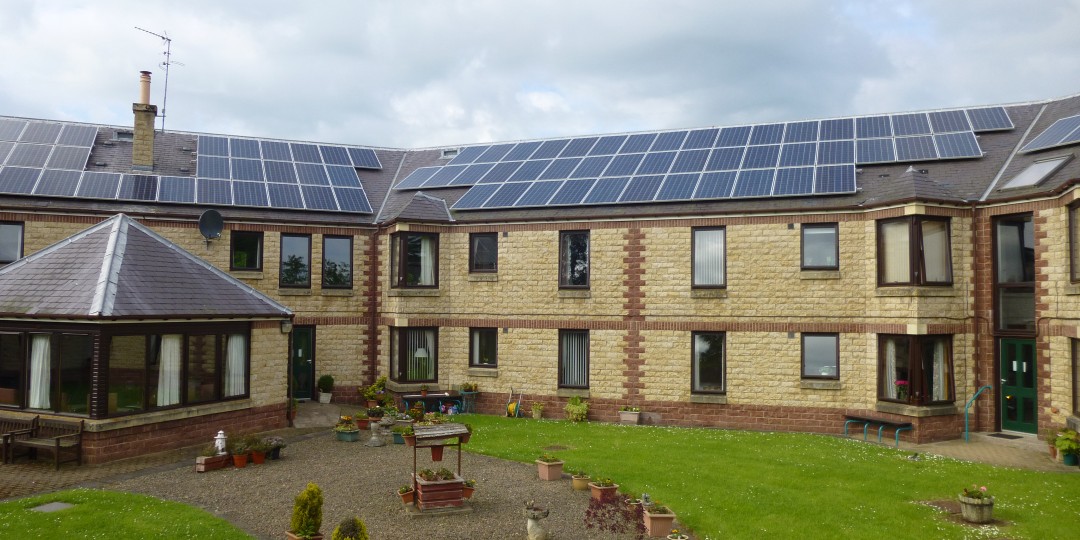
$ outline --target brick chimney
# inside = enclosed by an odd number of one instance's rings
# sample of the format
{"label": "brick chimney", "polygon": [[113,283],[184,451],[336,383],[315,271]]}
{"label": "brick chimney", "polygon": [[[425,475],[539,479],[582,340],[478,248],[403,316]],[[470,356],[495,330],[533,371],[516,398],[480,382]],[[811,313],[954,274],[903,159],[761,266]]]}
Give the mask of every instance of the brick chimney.
{"label": "brick chimney", "polygon": [[155,126],[157,111],[156,105],[149,104],[150,98],[150,89],[151,71],[140,71],[140,95],[139,102],[133,103],[134,123],[134,130],[132,156],[132,169],[147,171],[153,170],[154,162],[154,148]]}

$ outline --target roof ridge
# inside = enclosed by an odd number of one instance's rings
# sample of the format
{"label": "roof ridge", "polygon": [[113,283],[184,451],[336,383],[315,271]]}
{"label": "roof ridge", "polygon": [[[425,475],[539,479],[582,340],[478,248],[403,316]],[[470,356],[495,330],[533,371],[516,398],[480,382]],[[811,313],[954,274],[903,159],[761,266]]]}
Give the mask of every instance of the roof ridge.
{"label": "roof ridge", "polygon": [[110,316],[114,305],[119,274],[126,248],[128,223],[133,220],[125,214],[121,213],[105,221],[113,221],[95,291],[88,314],[92,316]]}

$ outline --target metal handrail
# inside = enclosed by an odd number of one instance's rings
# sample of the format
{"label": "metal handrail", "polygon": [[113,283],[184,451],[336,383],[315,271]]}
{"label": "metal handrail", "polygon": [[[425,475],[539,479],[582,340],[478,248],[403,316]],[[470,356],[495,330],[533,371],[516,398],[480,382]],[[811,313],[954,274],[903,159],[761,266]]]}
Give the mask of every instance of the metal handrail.
{"label": "metal handrail", "polygon": [[987,385],[980,387],[971,399],[967,403],[965,407],[964,417],[965,427],[965,432],[964,434],[965,442],[969,442],[969,416],[970,408],[975,401],[984,390],[993,390],[992,386]]}

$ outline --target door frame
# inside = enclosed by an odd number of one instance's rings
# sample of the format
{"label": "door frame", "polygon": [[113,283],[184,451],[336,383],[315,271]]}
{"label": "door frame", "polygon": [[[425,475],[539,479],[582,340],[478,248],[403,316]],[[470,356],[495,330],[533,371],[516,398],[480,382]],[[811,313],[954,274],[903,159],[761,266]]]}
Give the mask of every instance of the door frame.
{"label": "door frame", "polygon": [[[316,387],[314,376],[316,372],[316,325],[295,325],[290,333],[289,340],[289,361],[290,379],[294,380],[290,393],[290,397],[299,400],[315,400],[317,396],[315,395]],[[296,381],[295,372],[296,357],[293,350],[296,346],[296,332],[299,330],[310,331],[311,377],[311,395],[307,396],[300,396],[296,395],[298,386]]]}
{"label": "door frame", "polygon": [[[1039,380],[1038,375],[1038,355],[1035,337],[1009,336],[997,336],[996,341],[996,352],[995,371],[997,375],[995,378],[997,393],[996,405],[998,410],[998,429],[1002,431],[1014,431],[1020,433],[1038,433],[1039,426],[1038,421]],[[1016,342],[1018,346],[1022,346],[1023,341],[1029,343],[1031,347],[1032,359],[1032,364],[1031,368],[1033,381],[1032,388],[1034,404],[1034,417],[1030,423],[1031,431],[1015,429],[1015,426],[1006,427],[1006,394],[1004,390],[1004,380],[1005,372],[1003,364],[1005,357],[1004,351],[1006,342]]]}

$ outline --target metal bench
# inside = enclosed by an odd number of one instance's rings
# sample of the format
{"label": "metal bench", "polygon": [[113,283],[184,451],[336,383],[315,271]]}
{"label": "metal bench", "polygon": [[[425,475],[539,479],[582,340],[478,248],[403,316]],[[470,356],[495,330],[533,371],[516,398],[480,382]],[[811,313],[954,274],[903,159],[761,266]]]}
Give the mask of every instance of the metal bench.
{"label": "metal bench", "polygon": [[849,426],[854,423],[863,425],[864,433],[864,440],[868,439],[868,429],[871,424],[879,424],[878,433],[878,442],[881,443],[883,438],[883,432],[886,427],[895,427],[895,443],[897,448],[899,445],[899,439],[901,431],[906,431],[913,430],[913,424],[909,422],[899,422],[886,419],[866,416],[854,415],[845,415],[844,436],[847,437]]}
{"label": "metal bench", "polygon": [[[10,441],[12,460],[14,459],[14,449],[23,448],[29,449],[30,459],[36,459],[38,449],[44,449],[52,451],[55,468],[59,470],[60,463],[68,461],[76,461],[80,466],[82,459],[81,437],[85,421],[80,420],[76,422],[72,421],[38,418],[35,425],[28,429],[20,430],[10,433]],[[68,459],[63,459],[62,454],[66,452],[73,456]]]}
{"label": "metal bench", "polygon": [[16,431],[22,431],[31,428],[37,424],[38,416],[28,417],[30,416],[0,416],[0,457],[3,463],[8,463],[11,458],[10,454],[11,450],[10,445],[11,434]]}

